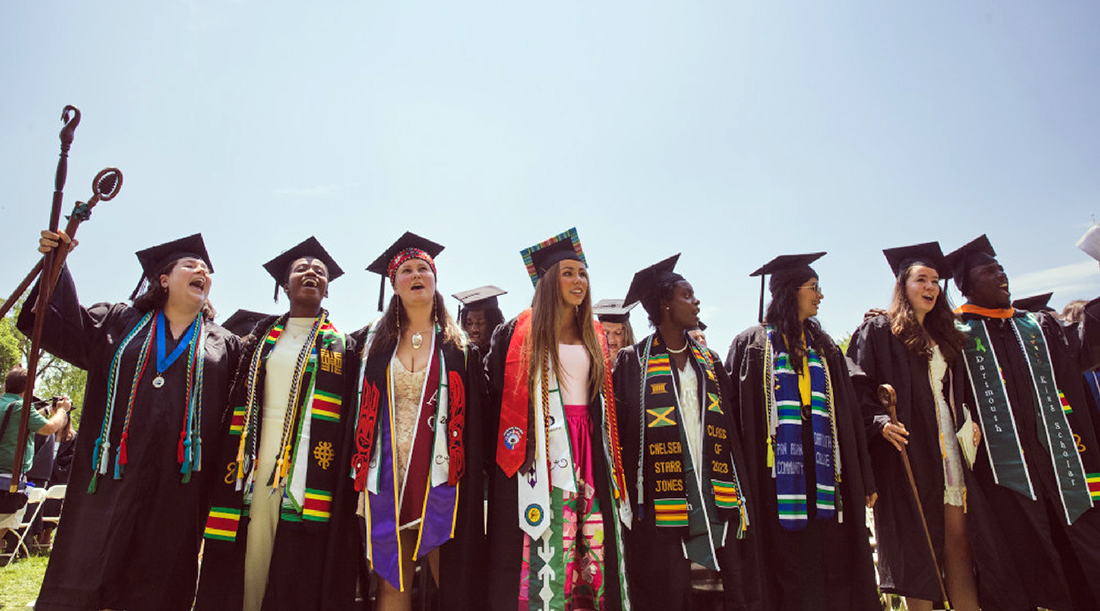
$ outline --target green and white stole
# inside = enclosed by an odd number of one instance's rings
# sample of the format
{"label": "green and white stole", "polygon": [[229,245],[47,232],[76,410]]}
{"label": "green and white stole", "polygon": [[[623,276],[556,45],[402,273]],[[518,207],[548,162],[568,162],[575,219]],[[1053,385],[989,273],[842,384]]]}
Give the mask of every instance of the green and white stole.
{"label": "green and white stole", "polygon": [[[644,418],[640,433],[641,438],[637,487],[638,503],[650,498],[655,524],[660,527],[688,527],[683,539],[688,558],[713,570],[719,570],[716,550],[724,545],[729,519],[737,518],[736,538],[742,538],[748,525],[744,497],[732,456],[729,416],[723,412],[721,392],[709,352],[691,338],[686,339],[691,351],[691,365],[703,384],[700,420],[702,438],[701,465],[696,465],[688,446],[678,384],[672,373],[670,355],[657,333],[647,338],[639,358],[642,369],[642,383],[639,389]],[[648,478],[648,495],[644,488]]]}
{"label": "green and white stole", "polygon": [[[1063,404],[1062,395],[1057,387],[1048,346],[1035,314],[1029,313],[1009,319],[1030,371],[1033,394],[1038,411],[1039,439],[1047,450],[1054,469],[1065,518],[1070,525],[1093,505],[1087,483],[1088,479],[1067,415],[1068,405]],[[1034,500],[1036,496],[1025,457],[1022,450],[1005,383],[996,354],[993,350],[984,319],[955,322],[967,338],[964,348],[965,361],[975,398],[988,456],[996,483]]]}

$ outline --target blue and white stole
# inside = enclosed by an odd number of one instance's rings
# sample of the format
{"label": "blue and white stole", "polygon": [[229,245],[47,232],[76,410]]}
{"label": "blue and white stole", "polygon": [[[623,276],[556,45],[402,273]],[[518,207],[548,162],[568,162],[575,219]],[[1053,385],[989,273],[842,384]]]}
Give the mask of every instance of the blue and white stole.
{"label": "blue and white stole", "polygon": [[[793,368],[783,337],[769,324],[767,331],[764,372],[768,414],[769,438],[768,462],[775,480],[779,523],[787,530],[800,530],[806,528],[808,517],[805,466],[803,439],[802,399],[799,387],[799,375]],[[809,365],[811,395],[810,418],[812,428],[816,491],[816,514],[818,520],[829,520],[836,514],[839,522],[843,519],[836,487],[840,479],[839,445],[836,438],[835,405],[827,363],[812,346],[807,346],[806,358]]]}

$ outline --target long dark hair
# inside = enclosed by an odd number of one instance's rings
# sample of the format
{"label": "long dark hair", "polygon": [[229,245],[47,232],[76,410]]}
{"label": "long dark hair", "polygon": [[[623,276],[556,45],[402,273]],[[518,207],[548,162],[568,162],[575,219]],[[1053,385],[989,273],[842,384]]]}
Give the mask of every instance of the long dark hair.
{"label": "long dark hair", "polygon": [[806,348],[800,341],[804,332],[807,345],[813,345],[818,351],[827,352],[837,350],[834,343],[823,330],[818,320],[812,316],[803,321],[799,321],[797,293],[803,283],[810,278],[817,278],[815,273],[804,278],[792,277],[777,286],[773,292],[765,314],[765,322],[775,327],[782,336],[795,371],[801,371],[806,354]]}
{"label": "long dark hair", "polygon": [[[550,267],[537,284],[532,302],[532,314],[531,325],[524,348],[524,356],[528,369],[529,392],[533,394],[538,390],[533,387],[546,358],[558,379],[562,380],[562,372],[558,352],[559,337],[558,328],[562,308],[565,307],[559,280],[560,262]],[[590,399],[596,399],[602,387],[605,373],[602,346],[596,334],[593,319],[590,289],[585,293],[584,301],[575,308],[574,317],[584,345],[589,355],[591,364],[587,384]]]}
{"label": "long dark hair", "polygon": [[[168,289],[162,286],[159,281],[160,275],[169,275],[181,259],[177,259],[162,267],[155,275],[155,280],[146,280],[147,290],[133,299],[133,307],[143,314],[153,310],[163,309],[168,299]],[[201,312],[205,320],[213,321],[216,316],[216,310],[208,298],[203,304]]]}
{"label": "long dark hair", "polygon": [[[376,323],[377,329],[367,358],[372,357],[380,352],[387,355],[391,354],[396,347],[400,337],[400,329],[401,325],[408,327],[409,319],[399,296],[395,294],[391,298],[388,306],[382,318]],[[465,346],[464,336],[446,309],[445,300],[442,294],[437,290],[433,299],[433,318],[441,327],[444,343],[456,346],[461,348]]]}
{"label": "long dark hair", "polygon": [[913,269],[921,264],[915,263],[904,270],[895,283],[893,299],[887,312],[890,322],[892,332],[912,354],[928,358],[932,356],[933,345],[938,345],[946,361],[952,364],[959,355],[965,342],[965,335],[955,327],[953,313],[945,290],[941,290],[932,309],[925,316],[923,325],[918,321],[906,293],[906,284],[912,273]]}

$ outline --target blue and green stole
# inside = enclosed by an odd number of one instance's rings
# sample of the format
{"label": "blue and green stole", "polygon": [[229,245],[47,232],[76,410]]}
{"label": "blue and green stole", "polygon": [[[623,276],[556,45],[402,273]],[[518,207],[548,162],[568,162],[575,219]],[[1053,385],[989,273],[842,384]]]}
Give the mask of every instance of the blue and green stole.
{"label": "blue and green stole", "polygon": [[731,443],[730,415],[723,412],[723,401],[713,361],[708,350],[689,337],[687,341],[690,351],[689,366],[693,367],[703,387],[700,423],[702,427],[701,465],[695,465],[688,447],[678,389],[667,347],[656,333],[645,340],[640,359],[642,370],[640,396],[644,424],[641,428],[641,446],[645,464],[638,471],[638,503],[645,503],[658,527],[686,528],[683,538],[690,559],[713,570],[719,570],[715,551],[724,545],[727,523],[734,520],[737,525],[736,538],[742,538],[748,526],[744,496],[733,459]]}
{"label": "blue and green stole", "polygon": [[342,394],[345,385],[344,370],[346,338],[328,319],[327,311],[322,310],[304,344],[295,367],[276,465],[271,473],[256,473],[255,467],[259,443],[266,361],[284,329],[288,315],[284,314],[267,327],[248,361],[245,383],[236,386],[231,397],[234,407],[222,461],[222,473],[213,493],[212,504],[204,534],[207,539],[236,542],[241,517],[246,516],[255,488],[284,486],[280,520],[328,523],[333,495],[340,469],[335,460],[339,453]]}
{"label": "blue and green stole", "polygon": [[[808,524],[806,461],[805,452],[813,452],[816,515],[818,520],[841,519],[840,499],[835,493],[840,481],[840,461],[835,422],[835,407],[827,363],[813,346],[807,346],[806,357],[810,372],[811,405],[803,406],[799,385],[799,375],[794,369],[783,337],[770,324],[767,328],[767,344],[765,352],[764,383],[767,396],[769,436],[768,462],[775,480],[779,523],[786,530],[802,530]],[[803,447],[803,408],[808,406],[813,442],[812,447]]]}
{"label": "blue and green stole", "polygon": [[[1073,431],[1083,423],[1074,424],[1073,410],[1058,388],[1046,340],[1036,315],[1018,311],[1009,321],[1031,373],[1030,384],[1038,413],[1038,438],[1047,451],[1054,469],[1063,511],[1067,524],[1071,524],[1093,505],[1093,500],[1100,497],[1100,468],[1094,452],[1083,458]],[[993,351],[985,321],[980,319],[956,321],[956,326],[968,337],[964,349],[964,358],[975,399],[988,457],[995,482],[1033,500],[1037,498],[1022,448],[998,357]],[[1090,473],[1086,471],[1085,458],[1090,462]]]}

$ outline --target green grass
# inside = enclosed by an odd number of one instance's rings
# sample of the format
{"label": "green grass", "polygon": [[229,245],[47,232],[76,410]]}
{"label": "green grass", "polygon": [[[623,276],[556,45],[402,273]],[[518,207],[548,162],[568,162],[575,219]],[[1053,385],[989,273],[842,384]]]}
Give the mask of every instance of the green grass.
{"label": "green grass", "polygon": [[28,603],[36,599],[39,591],[49,558],[49,555],[33,555],[29,557],[17,560],[9,566],[0,568],[0,609],[24,609]]}

